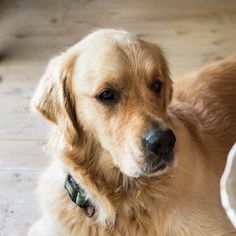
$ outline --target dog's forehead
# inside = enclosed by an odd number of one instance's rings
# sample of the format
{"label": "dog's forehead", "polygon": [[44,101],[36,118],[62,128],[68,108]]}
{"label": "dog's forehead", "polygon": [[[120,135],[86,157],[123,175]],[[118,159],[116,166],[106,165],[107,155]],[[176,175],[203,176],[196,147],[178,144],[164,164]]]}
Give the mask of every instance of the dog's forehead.
{"label": "dog's forehead", "polygon": [[127,33],[116,33],[108,36],[102,34],[97,38],[94,36],[86,40],[81,43],[81,49],[74,68],[74,79],[77,87],[82,91],[90,91],[95,90],[98,86],[107,81],[116,80],[120,80],[116,83],[122,83],[121,79],[125,80],[129,78],[139,77],[138,74],[149,74],[153,73],[154,67],[157,71],[158,69],[159,54],[160,52],[158,47],[151,47],[149,43],[140,40],[134,36]]}

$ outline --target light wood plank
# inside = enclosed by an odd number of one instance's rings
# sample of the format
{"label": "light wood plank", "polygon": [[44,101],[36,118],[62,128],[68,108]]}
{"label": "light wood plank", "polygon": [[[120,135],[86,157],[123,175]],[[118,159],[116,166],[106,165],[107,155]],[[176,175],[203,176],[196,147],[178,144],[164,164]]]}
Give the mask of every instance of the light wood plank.
{"label": "light wood plank", "polygon": [[11,235],[25,235],[28,229],[32,222],[39,218],[40,212],[38,205],[35,199],[35,195],[34,191],[37,180],[40,172],[36,171],[24,172],[26,171],[4,171],[0,170],[0,190],[1,188],[0,197],[0,235],[10,236]]}
{"label": "light wood plank", "polygon": [[2,113],[4,114],[0,114],[0,140],[20,140],[18,139],[25,140],[35,140],[42,139],[47,135],[49,128],[48,130],[48,125],[40,118],[35,116],[35,114],[25,113]]}
{"label": "light wood plank", "polygon": [[11,140],[13,141],[5,140],[0,140],[0,158],[0,171],[4,169],[7,170],[21,170],[25,171],[32,170],[40,170],[47,165],[50,161],[50,154],[45,152],[43,150],[46,145],[46,140],[44,141],[26,140]]}

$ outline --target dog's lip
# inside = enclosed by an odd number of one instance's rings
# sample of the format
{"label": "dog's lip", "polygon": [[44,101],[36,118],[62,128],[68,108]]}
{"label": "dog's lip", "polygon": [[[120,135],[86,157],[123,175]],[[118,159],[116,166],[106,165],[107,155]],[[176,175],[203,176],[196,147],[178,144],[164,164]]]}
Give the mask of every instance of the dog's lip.
{"label": "dog's lip", "polygon": [[162,171],[167,168],[167,163],[164,162],[162,163],[161,164],[148,169],[147,174],[151,174],[155,173],[159,171]]}
{"label": "dog's lip", "polygon": [[166,156],[164,160],[163,158],[157,165],[153,165],[153,163],[150,169],[150,165],[146,170],[147,171],[145,171],[147,175],[151,175],[159,172],[163,172],[174,165],[175,162],[173,153],[167,157]]}
{"label": "dog's lip", "polygon": [[160,165],[153,169],[153,172],[158,171],[160,171],[166,168],[167,164],[168,163],[161,163]]}

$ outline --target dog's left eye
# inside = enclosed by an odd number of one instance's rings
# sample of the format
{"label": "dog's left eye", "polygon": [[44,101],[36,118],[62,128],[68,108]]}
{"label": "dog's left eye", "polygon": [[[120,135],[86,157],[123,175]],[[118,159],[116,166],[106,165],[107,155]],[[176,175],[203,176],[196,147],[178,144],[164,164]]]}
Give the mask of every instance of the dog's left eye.
{"label": "dog's left eye", "polygon": [[162,82],[160,80],[156,79],[150,84],[150,89],[154,92],[158,94],[160,94],[162,87]]}
{"label": "dog's left eye", "polygon": [[118,100],[118,96],[116,92],[114,90],[110,89],[105,89],[105,90],[96,96],[96,98],[100,101],[104,103],[114,103]]}

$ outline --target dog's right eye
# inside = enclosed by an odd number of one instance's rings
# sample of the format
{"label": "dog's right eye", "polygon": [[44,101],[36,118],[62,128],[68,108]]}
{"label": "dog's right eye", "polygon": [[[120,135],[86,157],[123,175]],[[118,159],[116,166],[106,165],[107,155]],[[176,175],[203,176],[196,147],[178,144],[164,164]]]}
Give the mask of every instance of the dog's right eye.
{"label": "dog's right eye", "polygon": [[96,96],[97,100],[99,100],[101,102],[110,104],[112,103],[116,103],[118,99],[118,95],[117,92],[113,91],[115,90],[109,89],[105,89],[105,90],[101,92],[101,93]]}

